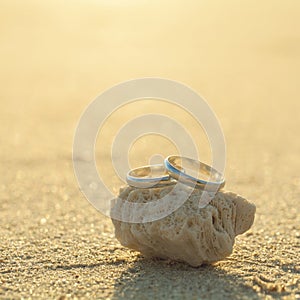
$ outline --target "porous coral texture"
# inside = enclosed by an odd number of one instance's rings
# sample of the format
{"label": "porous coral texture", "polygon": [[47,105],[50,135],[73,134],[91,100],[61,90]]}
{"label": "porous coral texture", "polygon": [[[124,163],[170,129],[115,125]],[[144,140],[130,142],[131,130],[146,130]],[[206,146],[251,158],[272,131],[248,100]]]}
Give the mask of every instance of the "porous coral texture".
{"label": "porous coral texture", "polygon": [[[248,230],[253,223],[255,212],[255,205],[238,195],[231,192],[219,191],[207,206],[203,208],[199,208],[199,200],[202,194],[201,190],[195,189],[181,207],[176,210],[164,218],[152,222],[142,223],[131,223],[119,221],[114,219],[112,220],[115,227],[115,235],[122,245],[141,252],[146,256],[163,258],[186,262],[193,266],[199,266],[205,263],[212,263],[223,259],[232,253],[234,243],[236,235],[241,234]],[[146,189],[138,189],[130,187],[126,187],[120,190],[120,199],[132,202],[147,203],[158,200],[171,191],[173,187],[166,187]],[[175,199],[178,195],[173,192],[170,197]]]}

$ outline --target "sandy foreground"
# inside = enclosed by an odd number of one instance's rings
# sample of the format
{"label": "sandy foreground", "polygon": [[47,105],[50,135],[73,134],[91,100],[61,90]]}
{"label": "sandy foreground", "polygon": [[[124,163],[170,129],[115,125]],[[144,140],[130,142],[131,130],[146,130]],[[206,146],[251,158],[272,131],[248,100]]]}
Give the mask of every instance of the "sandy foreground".
{"label": "sandy foreground", "polygon": [[[300,1],[220,1],[165,1],[78,1],[11,1],[1,0],[0,5],[0,254],[0,299],[80,298],[141,299],[247,299],[273,298],[294,299],[300,298],[300,140],[299,136],[300,120],[299,84],[300,72]],[[86,105],[105,89],[121,81],[144,76],[153,76],[173,79],[189,85],[205,97],[219,118],[227,143],[226,188],[242,195],[255,203],[257,210],[255,222],[251,230],[237,238],[233,254],[225,260],[210,266],[193,268],[181,263],[148,259],[136,252],[124,248],[115,240],[111,221],[93,208],[79,191],[72,167],[72,142],[77,122]],[[103,150],[101,168],[106,170],[106,182],[116,189],[106,148],[110,138],[115,135],[115,124],[124,122],[143,108],[135,107],[132,114],[128,112],[113,120],[96,144]],[[148,163],[147,156],[157,152],[166,155],[173,151],[172,145],[160,147],[166,140],[137,144],[136,153],[130,156],[134,166]],[[203,134],[185,119],[205,158],[209,149]],[[172,117],[181,119],[176,107],[167,111]]]}

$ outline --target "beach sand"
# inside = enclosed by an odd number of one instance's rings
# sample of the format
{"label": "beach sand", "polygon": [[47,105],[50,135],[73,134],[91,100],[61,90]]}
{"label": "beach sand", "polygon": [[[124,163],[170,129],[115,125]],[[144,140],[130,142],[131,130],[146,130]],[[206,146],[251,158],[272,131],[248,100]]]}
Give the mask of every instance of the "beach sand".
{"label": "beach sand", "polygon": [[[184,2],[134,1],[15,1],[1,0],[0,5],[0,200],[0,299],[80,298],[141,299],[270,299],[274,298],[293,299],[300,298],[300,156],[299,119],[300,37],[300,2],[271,0],[259,1],[190,1]],[[227,142],[226,189],[243,195],[257,206],[256,219],[251,230],[237,238],[233,254],[215,265],[193,268],[182,263],[147,259],[138,253],[122,247],[115,238],[111,221],[94,209],[79,191],[72,164],[72,143],[77,122],[85,107],[102,91],[122,81],[147,76],[163,77],[183,82],[204,96],[219,118]],[[186,121],[194,138],[205,135]],[[133,164],[146,163],[143,153],[137,153]],[[116,132],[108,130],[103,138],[97,141],[99,146]],[[110,164],[100,166],[107,170],[107,182],[112,173]],[[147,143],[147,151],[154,151],[154,143]],[[174,148],[163,147],[163,156]],[[199,145],[209,146],[199,137]],[[176,108],[168,112],[174,116]]]}

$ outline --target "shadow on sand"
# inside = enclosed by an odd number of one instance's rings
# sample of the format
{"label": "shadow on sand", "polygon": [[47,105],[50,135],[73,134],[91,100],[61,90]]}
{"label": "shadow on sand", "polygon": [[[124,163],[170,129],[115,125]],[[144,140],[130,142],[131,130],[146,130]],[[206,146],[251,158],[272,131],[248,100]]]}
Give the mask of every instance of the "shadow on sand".
{"label": "shadow on sand", "polygon": [[169,263],[161,260],[139,259],[134,264],[121,274],[121,276],[115,282],[113,299],[244,299],[248,298],[255,299],[260,299],[255,291],[244,283],[244,278],[228,274],[223,270],[216,266],[208,265],[194,268],[182,263]]}

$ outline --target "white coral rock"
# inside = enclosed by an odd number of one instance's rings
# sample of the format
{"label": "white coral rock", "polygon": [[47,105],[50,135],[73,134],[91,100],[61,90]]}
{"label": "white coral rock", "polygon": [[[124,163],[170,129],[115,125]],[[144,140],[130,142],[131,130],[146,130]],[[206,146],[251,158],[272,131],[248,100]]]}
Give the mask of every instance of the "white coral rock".
{"label": "white coral rock", "polygon": [[[166,217],[156,221],[144,223],[129,223],[116,220],[112,220],[115,227],[115,235],[122,245],[141,252],[146,256],[163,258],[186,262],[193,266],[199,266],[205,263],[212,263],[223,259],[232,253],[234,243],[236,235],[241,234],[248,230],[253,224],[256,206],[245,199],[231,192],[219,191],[207,206],[203,208],[199,208],[199,200],[203,191],[195,189],[190,196],[181,207]],[[163,197],[172,187],[153,188],[147,190],[128,187],[120,191],[119,197],[130,202],[138,202],[143,203],[151,201],[155,201]],[[170,194],[174,199],[178,196],[175,194]]]}

